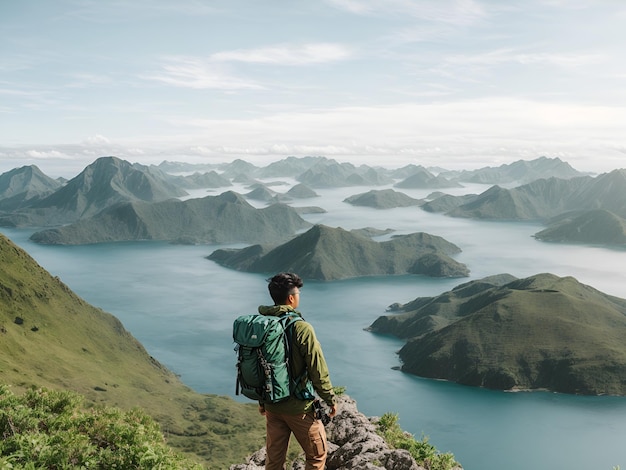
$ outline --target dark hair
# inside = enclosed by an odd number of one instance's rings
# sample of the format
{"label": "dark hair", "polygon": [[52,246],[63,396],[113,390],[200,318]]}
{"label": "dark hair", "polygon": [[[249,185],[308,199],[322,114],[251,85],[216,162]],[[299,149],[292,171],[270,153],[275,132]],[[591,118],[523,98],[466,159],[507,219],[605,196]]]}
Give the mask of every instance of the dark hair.
{"label": "dark hair", "polygon": [[302,279],[295,273],[284,272],[277,274],[268,280],[268,289],[272,299],[276,305],[280,305],[284,304],[288,296],[293,293],[293,288],[300,288],[304,285]]}

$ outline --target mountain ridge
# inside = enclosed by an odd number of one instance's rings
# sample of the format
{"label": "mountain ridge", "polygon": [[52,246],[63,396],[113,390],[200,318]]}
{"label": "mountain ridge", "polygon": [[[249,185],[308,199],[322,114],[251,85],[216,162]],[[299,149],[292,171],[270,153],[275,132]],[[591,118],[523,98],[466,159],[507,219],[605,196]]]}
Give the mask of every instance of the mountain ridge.
{"label": "mountain ridge", "polygon": [[184,243],[231,243],[235,242],[252,243],[275,243],[287,239],[298,230],[311,226],[298,215],[296,210],[283,204],[275,204],[258,210],[248,203],[244,197],[232,191],[227,191],[219,195],[183,201],[175,199],[153,203],[143,201],[123,202],[108,208],[93,217],[81,220],[63,227],[48,229],[34,233],[30,238],[35,242],[45,244],[64,244],[68,245],[120,241],[145,240],[157,240]]}
{"label": "mountain ridge", "polygon": [[227,267],[248,272],[270,272],[291,271],[298,272],[304,279],[333,280],[364,276],[382,275],[421,274],[442,277],[468,276],[469,271],[466,266],[454,260],[449,256],[460,252],[460,248],[440,237],[421,232],[402,236],[397,236],[386,242],[377,242],[339,227],[334,228],[319,224],[314,226],[306,232],[277,247],[255,245],[241,249],[224,249],[216,250],[207,258]]}
{"label": "mountain ridge", "polygon": [[0,217],[0,223],[4,225],[41,227],[67,224],[96,214],[102,210],[119,202],[136,201],[158,201],[185,195],[185,191],[165,180],[158,179],[153,172],[148,171],[147,167],[133,165],[116,157],[100,157],[80,173],[54,192],[29,204],[18,211]]}

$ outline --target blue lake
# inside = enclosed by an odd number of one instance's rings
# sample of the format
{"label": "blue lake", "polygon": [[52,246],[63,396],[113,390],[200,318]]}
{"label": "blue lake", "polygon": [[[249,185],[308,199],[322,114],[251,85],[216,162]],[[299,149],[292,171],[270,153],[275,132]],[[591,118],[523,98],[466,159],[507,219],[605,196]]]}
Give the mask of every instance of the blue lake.
{"label": "blue lake", "polygon": [[[433,279],[416,276],[397,276],[326,282],[305,282],[300,309],[315,328],[324,349],[334,385],[344,385],[366,415],[379,415],[391,411],[399,414],[401,426],[418,437],[426,435],[439,450],[452,452],[466,470],[524,470],[531,469],[612,470],[615,465],[626,469],[626,397],[581,397],[542,392],[504,393],[419,378],[392,369],[399,364],[396,352],[404,343],[396,339],[363,331],[391,304],[439,294],[469,279]],[[199,392],[234,396],[234,356],[231,329],[234,316],[255,311],[258,304],[270,303],[264,275],[228,271],[205,259],[216,246],[177,246],[159,242],[136,242],[81,246],[39,246],[27,240],[33,230],[1,229],[4,233],[88,302],[116,315],[152,355],[182,377],[184,382]],[[351,229],[364,227],[393,228],[399,233],[423,231],[446,238],[464,250],[455,258],[471,267],[471,279],[504,272],[520,277],[548,271],[561,276],[569,275],[608,294],[626,298],[626,251],[595,247],[546,244],[531,238],[542,226],[530,223],[489,222],[455,219],[410,208],[381,211],[350,206],[341,202],[345,196],[367,191],[367,187],[320,191],[323,195],[306,203],[323,207],[329,212],[306,217],[312,222]],[[414,197],[425,197],[423,192],[402,191]]]}

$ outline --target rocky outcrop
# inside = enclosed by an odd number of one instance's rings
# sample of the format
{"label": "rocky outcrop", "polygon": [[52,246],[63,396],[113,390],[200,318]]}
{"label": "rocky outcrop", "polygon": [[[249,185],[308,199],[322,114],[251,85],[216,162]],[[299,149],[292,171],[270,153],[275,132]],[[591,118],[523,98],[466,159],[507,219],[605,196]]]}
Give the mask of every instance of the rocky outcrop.
{"label": "rocky outcrop", "polygon": [[[329,452],[326,464],[326,470],[426,470],[419,466],[407,450],[399,449],[392,449],[376,431],[376,418],[369,418],[358,411],[355,400],[346,395],[338,397],[338,414],[326,427],[328,439]],[[238,464],[230,466],[230,470],[261,470],[265,468],[266,451],[264,447],[251,456],[246,464]],[[291,465],[290,470],[302,470],[305,468],[303,459],[298,459]],[[457,470],[462,470],[459,466]]]}

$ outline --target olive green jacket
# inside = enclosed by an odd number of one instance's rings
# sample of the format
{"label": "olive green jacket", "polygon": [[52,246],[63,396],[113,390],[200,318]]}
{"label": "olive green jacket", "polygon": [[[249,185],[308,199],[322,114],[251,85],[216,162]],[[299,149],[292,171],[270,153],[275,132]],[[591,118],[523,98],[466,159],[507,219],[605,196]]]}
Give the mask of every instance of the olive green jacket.
{"label": "olive green jacket", "polygon": [[[293,324],[294,330],[291,351],[291,368],[295,378],[303,375],[306,369],[306,376],[311,382],[317,394],[330,407],[336,402],[327,366],[320,343],[317,339],[312,325],[305,321],[298,321]],[[272,413],[291,414],[302,414],[312,411],[313,400],[301,400],[291,397],[286,400],[278,403],[259,403]],[[275,316],[288,312],[293,312],[302,317],[300,313],[287,305],[280,305],[276,306],[259,306],[258,310],[260,314]]]}

